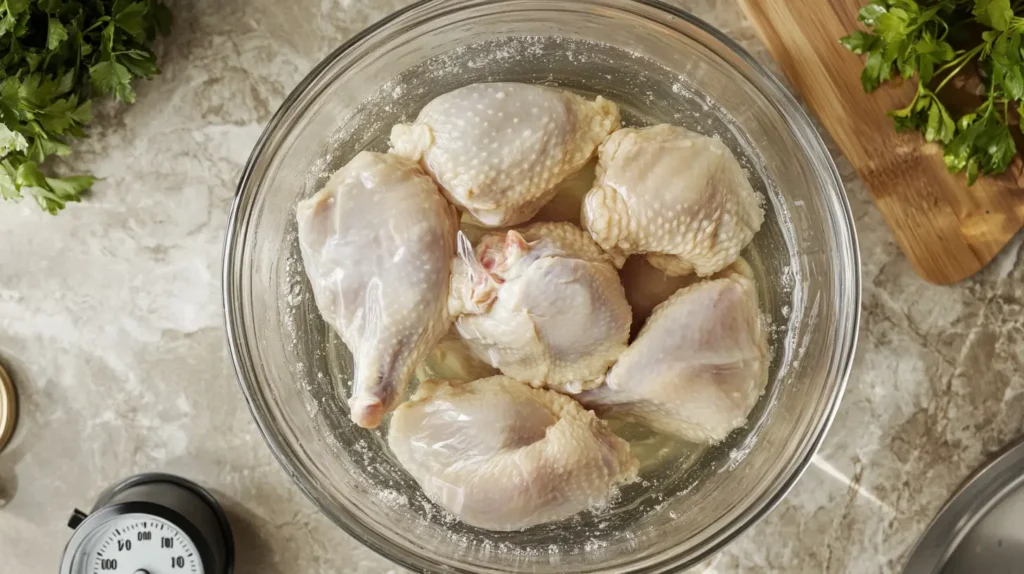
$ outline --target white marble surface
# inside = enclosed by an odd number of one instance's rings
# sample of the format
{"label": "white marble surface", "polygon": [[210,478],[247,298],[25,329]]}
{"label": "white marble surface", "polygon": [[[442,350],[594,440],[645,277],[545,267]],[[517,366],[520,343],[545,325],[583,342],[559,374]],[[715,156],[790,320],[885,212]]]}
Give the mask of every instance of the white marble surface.
{"label": "white marble surface", "polygon": [[[161,47],[162,76],[139,87],[138,103],[127,109],[105,106],[91,128],[92,139],[78,144],[69,168],[89,170],[103,178],[91,199],[53,218],[28,205],[0,204],[0,357],[17,379],[23,403],[21,424],[12,446],[0,455],[0,573],[30,574],[55,571],[70,530],[63,526],[72,507],[87,507],[104,485],[132,473],[156,469],[184,474],[212,487],[235,521],[241,574],[380,573],[397,569],[347,536],[316,512],[285,476],[260,437],[234,381],[223,336],[219,273],[224,224],[238,174],[263,125],[288,91],[322,56],[363,27],[406,2],[402,0],[176,0],[176,31]],[[915,276],[849,165],[837,154],[856,218],[864,260],[864,315],[858,354],[845,401],[821,453],[788,498],[764,520],[704,566],[706,572],[891,572],[899,569],[906,551],[953,488],[986,457],[1021,434],[1024,421],[1024,258],[1020,237],[981,275],[953,287],[929,286]],[[768,64],[770,58],[733,2],[677,1],[725,30]]]}

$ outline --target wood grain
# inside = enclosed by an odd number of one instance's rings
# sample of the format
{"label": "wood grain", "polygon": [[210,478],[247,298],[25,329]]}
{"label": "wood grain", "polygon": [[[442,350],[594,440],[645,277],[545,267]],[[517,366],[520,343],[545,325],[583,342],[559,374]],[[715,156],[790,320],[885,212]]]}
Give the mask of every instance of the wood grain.
{"label": "wood grain", "polygon": [[968,188],[962,175],[947,173],[940,148],[915,133],[896,133],[886,111],[907,105],[917,88],[911,83],[886,85],[870,95],[863,92],[860,84],[861,58],[846,51],[837,40],[858,27],[856,16],[861,0],[741,0],[747,15],[792,84],[824,125],[866,184],[884,218],[916,271],[927,281],[944,285],[969,277],[988,263],[1024,225],[1024,193],[1019,160],[1007,173],[997,178],[983,178]]}

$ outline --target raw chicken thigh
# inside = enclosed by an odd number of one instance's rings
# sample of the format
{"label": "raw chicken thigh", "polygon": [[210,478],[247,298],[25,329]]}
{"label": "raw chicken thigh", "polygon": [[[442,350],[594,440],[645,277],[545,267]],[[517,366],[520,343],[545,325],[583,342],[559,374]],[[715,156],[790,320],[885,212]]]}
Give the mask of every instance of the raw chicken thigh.
{"label": "raw chicken thigh", "polygon": [[638,465],[627,443],[610,432],[605,423],[571,399],[556,392],[534,388],[502,375],[461,384],[431,379],[421,384],[412,398],[396,410],[390,423],[389,444],[396,457],[432,500],[469,525],[494,530],[511,531],[566,518],[590,507],[607,501],[616,485],[635,480]]}
{"label": "raw chicken thigh", "polygon": [[732,153],[721,141],[678,127],[663,124],[641,129],[621,129],[607,138],[598,151],[597,182],[585,199],[582,218],[585,227],[605,250],[626,254],[651,253],[651,264],[675,276],[695,272],[702,278],[718,272],[732,263],[761,226],[764,214],[757,197]]}
{"label": "raw chicken thigh", "polygon": [[414,123],[395,125],[391,133],[392,152],[422,162],[424,169],[436,180],[448,197],[485,226],[498,227],[513,225],[530,219],[553,195],[557,184],[586,164],[603,138],[621,125],[616,105],[600,97],[590,102],[570,92],[548,87],[515,83],[485,83],[466,86],[435,98],[422,109]]}
{"label": "raw chicken thigh", "polygon": [[300,250],[316,303],[325,321],[335,329],[353,354],[355,370],[350,405],[352,421],[368,429],[379,425],[383,416],[399,404],[415,367],[444,335],[451,324],[447,309],[450,263],[454,251],[457,216],[428,176],[412,160],[385,154],[362,152],[332,176],[322,191],[299,204],[296,212]]}
{"label": "raw chicken thigh", "polygon": [[631,312],[615,268],[609,259],[585,232],[569,223],[540,223],[518,230],[484,236],[474,254],[470,248],[453,261],[449,311],[455,318],[455,328],[476,355],[505,374],[519,380],[573,394],[600,385],[607,370],[625,349],[629,336]]}
{"label": "raw chicken thigh", "polygon": [[765,332],[760,324],[757,297],[753,281],[743,272],[745,265],[736,271],[725,272],[721,278],[703,281],[682,289],[656,308],[636,339],[609,372],[605,386],[576,396],[583,405],[595,409],[602,416],[632,420],[694,442],[713,443],[723,440],[733,429],[743,426],[766,383],[769,357]]}

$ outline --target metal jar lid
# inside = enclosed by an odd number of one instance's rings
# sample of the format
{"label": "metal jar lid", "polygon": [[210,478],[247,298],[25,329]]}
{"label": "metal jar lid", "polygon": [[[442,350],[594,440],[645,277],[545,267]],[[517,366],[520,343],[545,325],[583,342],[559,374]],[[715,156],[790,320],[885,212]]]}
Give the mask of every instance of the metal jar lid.
{"label": "metal jar lid", "polygon": [[12,380],[1,364],[0,367],[0,453],[4,450],[13,435],[17,420],[17,398],[15,388]]}
{"label": "metal jar lid", "polygon": [[902,574],[996,574],[1024,572],[1024,441],[1021,441],[984,466],[966,481],[941,510],[913,550]]}

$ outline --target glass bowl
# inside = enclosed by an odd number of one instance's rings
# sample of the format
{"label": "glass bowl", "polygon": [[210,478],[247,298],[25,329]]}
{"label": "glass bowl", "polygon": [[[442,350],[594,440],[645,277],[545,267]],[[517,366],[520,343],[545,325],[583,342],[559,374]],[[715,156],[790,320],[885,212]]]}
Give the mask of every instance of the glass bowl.
{"label": "glass bowl", "polygon": [[[353,537],[398,564],[418,571],[485,572],[672,572],[700,561],[758,520],[788,491],[818,448],[839,404],[854,351],[859,314],[860,270],[854,227],[837,171],[810,121],[780,83],[732,41],[693,16],[656,2],[625,0],[434,0],[413,5],[370,27],[327,57],[292,92],[263,133],[242,176],[229,221],[224,264],[224,293],[229,343],[239,382],[262,434],[293,480],[324,513]],[[390,125],[411,119],[428,100],[459,86],[482,81],[518,81],[558,85],[587,94],[601,94],[620,104],[626,124],[674,123],[720,138],[734,150],[764,201],[767,222],[744,254],[757,275],[763,312],[770,325],[773,356],[769,384],[745,428],[735,431],[723,444],[704,450],[654,448],[656,463],[645,467],[639,482],[623,487],[612,503],[562,522],[517,532],[489,532],[461,524],[428,500],[386,449],[386,429],[367,431],[350,423],[345,400],[351,369],[350,354],[318,317],[298,253],[293,207],[321,187],[327,176],[362,149],[385,150]],[[652,446],[637,438],[637,449]]]}

